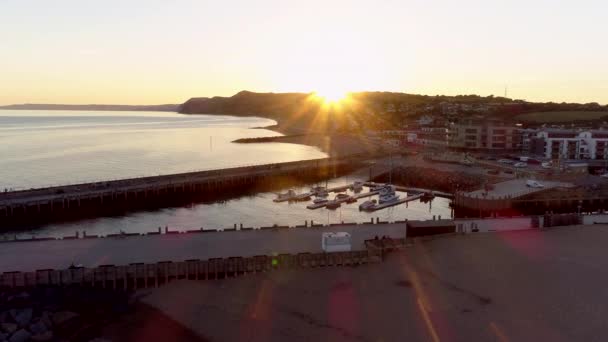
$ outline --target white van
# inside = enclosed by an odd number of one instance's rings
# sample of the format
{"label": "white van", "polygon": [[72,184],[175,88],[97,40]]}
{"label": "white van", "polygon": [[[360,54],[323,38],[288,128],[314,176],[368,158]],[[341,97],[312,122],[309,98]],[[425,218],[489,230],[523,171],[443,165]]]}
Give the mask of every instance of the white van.
{"label": "white van", "polygon": [[346,232],[326,232],[322,234],[322,248],[324,252],[340,252],[351,251],[351,235]]}

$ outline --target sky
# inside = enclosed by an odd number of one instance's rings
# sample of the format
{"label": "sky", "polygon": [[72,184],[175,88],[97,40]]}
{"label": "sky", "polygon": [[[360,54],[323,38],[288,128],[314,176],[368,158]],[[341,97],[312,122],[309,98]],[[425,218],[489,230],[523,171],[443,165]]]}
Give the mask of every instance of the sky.
{"label": "sky", "polygon": [[536,101],[608,103],[608,24],[605,16],[608,11],[608,2],[600,0],[458,0],[343,1],[337,0],[278,1],[270,0],[98,0],[0,0],[0,105],[20,103],[111,104],[148,104],[181,103],[191,97],[212,96],[231,96],[239,91],[280,92],[292,91],[330,93],[353,91],[392,91],[433,95],[477,94],[503,96],[507,87],[508,97]]}

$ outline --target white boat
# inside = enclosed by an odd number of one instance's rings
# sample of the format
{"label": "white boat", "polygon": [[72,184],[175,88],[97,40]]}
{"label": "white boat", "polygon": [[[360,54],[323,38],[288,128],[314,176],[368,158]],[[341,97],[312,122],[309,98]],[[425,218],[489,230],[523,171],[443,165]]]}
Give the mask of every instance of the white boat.
{"label": "white boat", "polygon": [[360,210],[370,210],[374,208],[376,206],[377,202],[376,200],[368,200],[361,204],[359,207]]}
{"label": "white boat", "polygon": [[357,181],[355,182],[354,182],[352,186],[352,190],[355,192],[359,192],[363,190],[363,182]]}
{"label": "white boat", "polygon": [[396,193],[390,193],[392,194],[381,195],[379,199],[379,203],[381,204],[391,202],[397,201],[399,199],[399,195],[394,194]]}
{"label": "white boat", "polygon": [[381,197],[382,196],[388,195],[392,194],[395,194],[395,187],[391,185],[388,185],[381,189],[379,193]]}
{"label": "white boat", "polygon": [[281,193],[277,194],[277,198],[273,201],[277,202],[286,201],[291,199],[296,196],[296,194],[294,190],[290,189],[285,193]]}
{"label": "white boat", "polygon": [[317,197],[319,198],[315,198],[313,201],[314,204],[320,204],[328,202],[329,201],[325,198],[323,198]]}

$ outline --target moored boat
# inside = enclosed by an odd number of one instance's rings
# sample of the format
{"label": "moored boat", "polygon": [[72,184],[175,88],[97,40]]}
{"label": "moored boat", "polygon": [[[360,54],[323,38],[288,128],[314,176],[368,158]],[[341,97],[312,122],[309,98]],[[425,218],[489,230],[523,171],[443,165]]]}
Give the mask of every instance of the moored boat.
{"label": "moored boat", "polygon": [[359,206],[359,210],[371,210],[376,206],[377,202],[375,199],[373,200],[368,200],[363,203]]}

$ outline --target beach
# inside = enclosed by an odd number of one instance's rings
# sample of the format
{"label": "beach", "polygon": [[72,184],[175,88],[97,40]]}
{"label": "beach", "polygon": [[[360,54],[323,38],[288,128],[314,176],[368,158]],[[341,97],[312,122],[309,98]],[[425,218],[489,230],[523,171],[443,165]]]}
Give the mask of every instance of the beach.
{"label": "beach", "polygon": [[159,289],[141,290],[142,301],[203,340],[220,341],[455,341],[604,341],[608,294],[605,290],[607,261],[604,256],[608,235],[607,225],[556,228],[549,231],[532,230],[515,232],[455,235],[417,241],[403,251],[390,255],[384,262],[357,267],[322,268],[250,275],[236,279],[212,281],[177,281]]}

